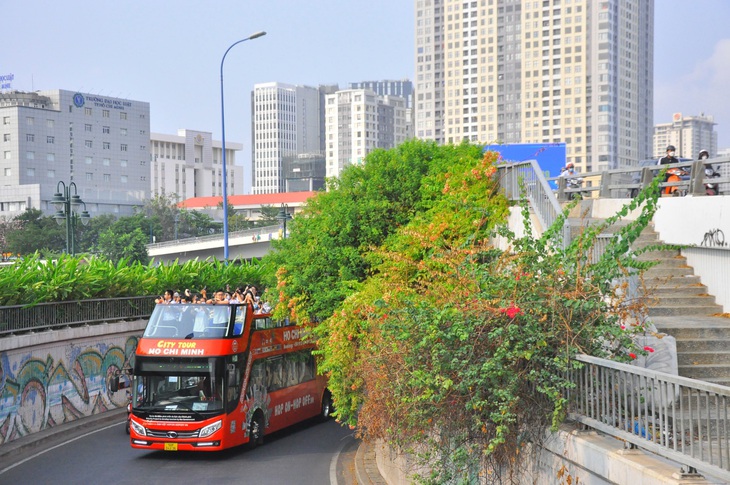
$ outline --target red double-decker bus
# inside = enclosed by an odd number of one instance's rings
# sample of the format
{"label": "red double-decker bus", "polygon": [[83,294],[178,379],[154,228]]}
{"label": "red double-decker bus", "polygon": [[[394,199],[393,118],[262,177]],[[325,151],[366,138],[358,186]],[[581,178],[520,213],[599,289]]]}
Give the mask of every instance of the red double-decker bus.
{"label": "red double-decker bus", "polygon": [[137,348],[134,364],[129,422],[131,445],[135,448],[173,451],[184,450],[219,450],[244,444],[254,447],[263,443],[264,435],[318,415],[326,419],[332,410],[332,401],[324,378],[316,373],[316,362],[312,354],[314,344],[300,327],[283,322],[275,322],[268,314],[254,314],[250,305],[235,305],[173,304],[156,306]]}

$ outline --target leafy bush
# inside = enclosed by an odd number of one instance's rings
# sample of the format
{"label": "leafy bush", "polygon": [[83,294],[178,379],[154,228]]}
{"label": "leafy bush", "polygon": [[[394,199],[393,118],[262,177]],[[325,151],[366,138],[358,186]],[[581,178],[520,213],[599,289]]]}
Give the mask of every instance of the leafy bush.
{"label": "leafy bush", "polygon": [[[481,165],[466,171],[457,164],[445,178],[440,197],[428,211],[394,233],[371,255],[372,273],[327,320],[316,326],[322,358],[339,419],[357,428],[365,439],[383,439],[401,449],[418,452],[433,473],[425,481],[467,483],[484,470],[509,470],[526,441],[540,442],[547,426],[554,428],[565,418],[569,383],[566,372],[581,365],[571,358],[579,352],[628,361],[636,350],[630,336],[644,329],[640,304],[626,301],[626,284],[615,285],[633,272],[645,270],[652,264],[635,260],[629,248],[656,211],[656,187],[649,188],[616,216],[599,225],[589,226],[564,249],[560,234],[570,207],[542,237],[533,237],[528,207],[523,201],[522,212],[527,236],[517,237],[501,226],[504,220],[504,199],[496,193],[494,154],[486,154]],[[598,234],[633,210],[641,206],[641,217],[620,229],[597,261],[592,256]],[[494,248],[490,236],[506,236],[512,250],[503,252]]]}
{"label": "leafy bush", "polygon": [[168,289],[197,291],[206,286],[210,290],[224,288],[228,283],[233,288],[242,284],[254,284],[262,288],[269,272],[266,265],[255,260],[251,262],[233,262],[227,265],[215,260],[178,262],[145,265],[138,262],[132,263],[125,259],[116,264],[102,258],[75,258],[64,254],[55,260],[45,260],[37,253],[16,261],[13,265],[0,268],[0,306],[33,304],[47,302],[132,296],[157,295]]}

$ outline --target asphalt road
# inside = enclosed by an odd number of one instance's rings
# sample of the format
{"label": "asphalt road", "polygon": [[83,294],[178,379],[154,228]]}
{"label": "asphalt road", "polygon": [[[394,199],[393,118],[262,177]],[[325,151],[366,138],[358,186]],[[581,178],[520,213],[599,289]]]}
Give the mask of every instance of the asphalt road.
{"label": "asphalt road", "polygon": [[252,451],[247,451],[242,447],[218,453],[206,453],[146,451],[131,448],[128,435],[125,434],[122,422],[107,425],[48,448],[39,447],[31,453],[14,457],[13,464],[0,470],[0,483],[17,484],[132,484],[205,484],[212,483],[329,485],[333,483],[351,483],[347,462],[341,458],[353,453],[357,443],[351,431],[330,420],[324,424],[314,421],[302,423],[283,431],[266,436],[264,445]]}

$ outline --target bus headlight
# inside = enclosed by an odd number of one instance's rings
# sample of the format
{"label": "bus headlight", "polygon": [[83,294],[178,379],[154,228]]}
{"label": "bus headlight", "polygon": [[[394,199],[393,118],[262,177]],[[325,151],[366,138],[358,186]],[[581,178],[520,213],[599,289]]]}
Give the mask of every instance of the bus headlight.
{"label": "bus headlight", "polygon": [[220,429],[222,425],[222,420],[219,420],[205,427],[200,430],[199,437],[203,438],[211,435]]}
{"label": "bus headlight", "polygon": [[134,421],[130,419],[130,423],[131,427],[137,434],[142,436],[146,436],[146,429],[142,426]]}

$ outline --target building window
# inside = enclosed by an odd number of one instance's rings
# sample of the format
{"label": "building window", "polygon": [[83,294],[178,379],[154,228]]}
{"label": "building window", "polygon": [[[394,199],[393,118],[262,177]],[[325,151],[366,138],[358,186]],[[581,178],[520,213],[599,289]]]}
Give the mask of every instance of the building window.
{"label": "building window", "polygon": [[50,169],[48,170],[47,171],[47,177],[50,178],[55,178],[55,170],[51,169]]}
{"label": "building window", "polygon": [[47,136],[47,143],[50,144],[54,144],[55,142],[55,137],[53,136]]}
{"label": "building window", "polygon": [[106,150],[110,149],[110,142],[103,142],[103,149]]}
{"label": "building window", "polygon": [[90,148],[94,147],[93,146],[93,144],[91,140],[85,140],[85,147]]}
{"label": "building window", "polygon": [[34,142],[35,136],[34,138],[34,134],[32,134],[28,133],[27,135],[26,133],[26,141],[29,142]]}
{"label": "building window", "polygon": [[93,179],[93,173],[86,172],[88,173],[85,174],[86,178],[86,181],[92,181]]}
{"label": "building window", "polygon": [[105,166],[109,166],[110,164],[110,159],[108,158],[104,158],[103,161],[103,165]]}
{"label": "building window", "polygon": [[140,179],[142,181],[146,181],[146,176],[141,176]]}
{"label": "building window", "polygon": [[85,115],[90,116],[92,115],[92,109],[89,107],[85,107],[84,110]]}
{"label": "building window", "polygon": [[88,166],[89,165],[93,163],[93,158],[89,156],[85,157],[85,162]]}
{"label": "building window", "polygon": [[127,128],[120,128],[120,135],[125,136],[127,136]]}
{"label": "building window", "polygon": [[128,161],[126,160],[120,160],[120,166],[123,167],[127,167],[128,163]]}
{"label": "building window", "polygon": [[146,150],[146,145],[140,145],[140,150],[144,150],[142,151]]}
{"label": "building window", "polygon": [[103,174],[103,181],[106,182],[111,182],[111,174]]}
{"label": "building window", "polygon": [[92,125],[90,124],[85,124],[85,131],[87,132],[91,132],[92,130]]}
{"label": "building window", "polygon": [[53,128],[55,123],[53,119],[47,119],[47,127],[49,128]]}
{"label": "building window", "polygon": [[12,175],[12,171],[11,168],[5,168],[4,170],[4,174],[7,178],[8,177]]}
{"label": "building window", "polygon": [[3,138],[5,143],[11,141],[11,135],[9,133],[5,133]]}
{"label": "building window", "polygon": [[11,159],[11,152],[9,151],[5,151],[4,154],[4,159],[7,160]]}
{"label": "building window", "polygon": [[[141,162],[140,160],[140,165],[142,166],[146,165],[146,163],[143,159]],[[163,168],[164,170],[164,165]]]}
{"label": "building window", "polygon": [[46,161],[51,161],[51,162],[55,161],[55,154],[53,153],[47,153]]}
{"label": "building window", "polygon": [[125,112],[120,112],[120,119],[122,120],[126,120],[127,118],[127,113]]}
{"label": "building window", "polygon": [[121,175],[120,180],[120,182],[126,184],[128,179],[127,175]]}
{"label": "building window", "polygon": [[34,118],[32,117],[26,117],[27,125],[31,126],[34,125]]}
{"label": "building window", "polygon": [[4,118],[3,116],[3,125],[10,125],[10,118],[9,116],[5,116]]}
{"label": "building window", "polygon": [[125,151],[126,153],[127,149],[127,144],[121,144],[120,147],[120,151]]}
{"label": "building window", "polygon": [[36,157],[34,157],[34,153],[33,151],[29,151],[27,152],[26,153],[26,159],[31,160],[32,160]]}
{"label": "building window", "polygon": [[102,131],[105,134],[109,134],[110,132],[110,127],[108,126],[103,126]]}
{"label": "building window", "polygon": [[109,118],[110,116],[110,111],[108,110],[102,110],[102,114],[103,118]]}
{"label": "building window", "polygon": [[31,167],[27,167],[29,168],[26,168],[26,175],[29,177],[34,177],[35,175],[35,169]]}

